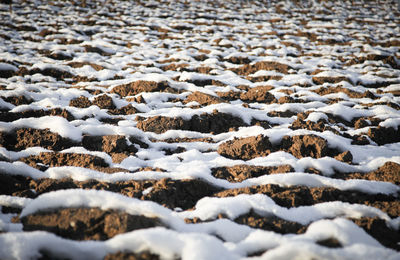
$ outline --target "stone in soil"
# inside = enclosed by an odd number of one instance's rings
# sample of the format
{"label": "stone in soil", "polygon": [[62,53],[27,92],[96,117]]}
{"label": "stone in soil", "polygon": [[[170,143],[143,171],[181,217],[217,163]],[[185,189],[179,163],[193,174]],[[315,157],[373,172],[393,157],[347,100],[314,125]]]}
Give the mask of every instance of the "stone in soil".
{"label": "stone in soil", "polygon": [[223,143],[218,147],[218,153],[223,156],[229,158],[233,159],[250,160],[255,158],[269,155],[271,151],[272,146],[267,136],[260,135],[256,136],[242,138],[236,138]]}
{"label": "stone in soil", "polygon": [[170,87],[169,86],[167,82],[162,82],[146,81],[140,80],[138,81],[132,82],[127,84],[121,85],[114,87],[111,91],[111,93],[115,93],[120,95],[121,97],[132,96],[139,94],[143,92],[165,92],[176,93],[177,91]]}
{"label": "stone in soil", "polygon": [[119,234],[129,232],[135,230],[154,227],[163,225],[159,219],[154,217],[147,217],[139,215],[132,215],[114,210],[103,210],[96,208],[67,208],[52,210],[48,212],[39,212],[21,218],[24,231],[32,231],[41,230],[50,232],[62,237],[75,240],[106,240]]}
{"label": "stone in soil", "polygon": [[293,172],[295,170],[289,165],[269,166],[263,167],[265,166],[255,166],[243,164],[244,165],[237,165],[230,167],[222,167],[212,168],[211,170],[214,177],[227,180],[230,182],[241,182],[247,179],[259,177],[264,175]]}

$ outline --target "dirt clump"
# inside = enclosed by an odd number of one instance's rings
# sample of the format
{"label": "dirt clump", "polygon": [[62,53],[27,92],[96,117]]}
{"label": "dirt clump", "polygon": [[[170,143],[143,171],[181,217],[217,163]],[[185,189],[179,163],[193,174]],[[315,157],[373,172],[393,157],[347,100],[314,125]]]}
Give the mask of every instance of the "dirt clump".
{"label": "dirt clump", "polygon": [[158,133],[158,134],[163,133],[169,130],[184,130],[195,131],[203,133],[213,133],[217,134],[230,131],[242,126],[247,125],[241,120],[243,119],[224,113],[220,113],[216,111],[210,114],[204,113],[200,115],[195,115],[189,120],[185,120],[179,117],[170,117],[158,116],[147,118],[145,121],[141,118],[137,117],[138,122],[137,127],[144,131],[148,131]]}
{"label": "dirt clump", "polygon": [[239,75],[242,75],[247,76],[256,72],[260,70],[272,70],[285,74],[287,74],[289,69],[292,69],[289,65],[272,61],[262,61],[252,64],[246,64],[238,68],[231,69]]}
{"label": "dirt clump", "polygon": [[95,97],[92,103],[102,109],[115,109],[115,106],[111,97],[105,94]]}
{"label": "dirt clump", "polygon": [[379,181],[388,182],[392,183],[396,185],[400,185],[400,164],[393,162],[389,161],[377,169],[377,170],[365,173],[336,173],[331,177],[337,178],[346,179],[362,179],[374,181]]}
{"label": "dirt clump", "polygon": [[139,94],[143,92],[165,92],[176,93],[177,91],[170,87],[169,86],[167,82],[162,82],[148,81],[138,80],[140,81],[135,81],[127,84],[121,85],[114,87],[111,91],[111,93],[115,93],[121,96],[121,97],[132,96]]}
{"label": "dirt clump", "polygon": [[137,109],[130,104],[127,105],[118,109],[111,109],[107,112],[114,115],[132,115],[137,113],[138,111]]}
{"label": "dirt clump", "polygon": [[216,104],[224,102],[221,98],[217,97],[204,93],[197,91],[191,94],[185,99],[183,103],[186,104],[191,102],[194,101],[198,102],[199,104],[203,106],[206,105]]}
{"label": "dirt clump", "polygon": [[250,160],[255,158],[269,155],[271,153],[272,145],[269,140],[267,136],[260,135],[256,136],[242,138],[237,138],[228,141],[219,145],[218,149],[218,153],[223,156],[229,158],[233,159]]}
{"label": "dirt clump", "polygon": [[33,100],[22,95],[21,96],[17,96],[1,97],[3,100],[16,106],[29,104],[33,102]]}
{"label": "dirt clump", "polygon": [[316,76],[312,77],[313,84],[314,83],[318,85],[321,85],[325,83],[329,83],[334,84],[339,83],[343,81],[348,81],[346,82],[353,83],[346,77],[340,77],[342,76],[334,77],[329,77]]}
{"label": "dirt clump", "polygon": [[250,88],[247,92],[243,93],[240,94],[240,98],[242,101],[249,102],[272,103],[276,102],[276,99],[274,95],[268,92],[274,87],[268,86],[257,86],[259,87]]}
{"label": "dirt clump", "polygon": [[198,200],[204,197],[209,196],[221,190],[220,189],[208,183],[201,180],[180,180],[162,179],[154,184],[150,192],[142,196],[142,199],[154,201],[162,205],[173,209],[178,207],[184,210],[194,207]]}
{"label": "dirt clump", "polygon": [[253,211],[249,211],[251,212],[245,214],[238,217],[234,220],[236,223],[246,225],[254,228],[271,231],[281,234],[287,234],[292,233],[297,234],[301,234],[305,232],[307,227],[302,225],[299,223],[285,220],[272,215],[268,216],[262,216]]}
{"label": "dirt clump", "polygon": [[290,165],[268,166],[253,166],[242,164],[244,165],[237,165],[229,167],[222,167],[212,168],[211,170],[214,177],[227,180],[230,182],[241,182],[246,179],[259,177],[264,175],[293,172],[294,170]]}
{"label": "dirt clump", "polygon": [[134,153],[138,150],[132,145],[128,145],[126,141],[126,137],[122,135],[114,135],[98,136],[94,136],[84,135],[82,139],[82,143],[83,147],[89,150],[94,151],[102,151],[108,153]]}
{"label": "dirt clump", "polygon": [[189,121],[185,121],[184,119],[177,117],[171,118],[173,117],[155,116],[154,117],[146,118],[148,119],[144,120],[141,118],[137,117],[136,119],[138,122],[137,127],[143,131],[150,132],[154,132],[158,134],[163,133],[169,130],[188,130],[190,129],[190,125]]}
{"label": "dirt clump", "polygon": [[400,128],[399,126],[397,130],[391,127],[387,128],[379,126],[376,128],[371,127],[368,131],[368,136],[375,142],[379,145],[384,145],[386,144],[400,142]]}
{"label": "dirt clump", "polygon": [[10,150],[15,151],[19,151],[31,147],[39,146],[48,149],[57,151],[71,147],[75,144],[72,140],[62,137],[56,133],[51,132],[49,129],[40,129],[26,128],[22,128],[13,132],[0,134],[5,138],[0,139],[0,145]]}
{"label": "dirt clump", "polygon": [[330,156],[335,153],[328,146],[328,142],[324,139],[316,135],[310,134],[312,135],[306,135],[288,136],[284,136],[281,141],[281,148],[287,151],[299,159],[305,157],[321,158],[326,156]]}
{"label": "dirt clump", "polygon": [[88,98],[84,96],[80,96],[80,97],[75,98],[71,100],[70,99],[69,106],[80,108],[87,108],[91,106],[92,104],[92,103]]}
{"label": "dirt clump", "polygon": [[143,251],[145,252],[136,253],[132,252],[120,252],[107,254],[104,259],[105,260],[159,260],[160,258],[159,256],[151,253],[147,251]]}
{"label": "dirt clump", "polygon": [[0,194],[5,195],[9,195],[21,197],[27,197],[31,198],[35,197],[35,194],[30,190],[30,186],[29,186],[31,179],[32,178],[22,176],[20,175],[12,175],[0,173]]}
{"label": "dirt clump", "polygon": [[21,159],[21,161],[33,167],[41,169],[49,167],[71,166],[88,168],[95,169],[98,167],[108,167],[109,165],[105,162],[103,158],[96,156],[88,154],[68,153],[53,153],[43,152],[38,155],[32,155]]}
{"label": "dirt clump", "polygon": [[59,116],[64,118],[70,121],[74,120],[74,118],[71,113],[67,110],[66,109],[54,108],[55,109],[45,110],[29,110],[18,112],[0,112],[0,121],[5,122],[10,122],[23,118],[35,117],[37,118],[45,116]]}
{"label": "dirt clump", "polygon": [[32,231],[41,230],[51,232],[61,237],[76,240],[106,240],[119,234],[145,228],[149,228],[163,225],[158,218],[152,217],[152,218],[139,215],[132,215],[114,210],[102,210],[98,208],[67,208],[53,210],[49,212],[39,212],[21,218],[24,231]]}
{"label": "dirt clump", "polygon": [[397,231],[387,226],[386,221],[377,217],[371,218],[373,217],[364,217],[359,219],[351,219],[355,224],[362,228],[370,235],[380,242],[383,246],[391,248],[400,251],[400,246],[397,241],[400,241],[400,233]]}

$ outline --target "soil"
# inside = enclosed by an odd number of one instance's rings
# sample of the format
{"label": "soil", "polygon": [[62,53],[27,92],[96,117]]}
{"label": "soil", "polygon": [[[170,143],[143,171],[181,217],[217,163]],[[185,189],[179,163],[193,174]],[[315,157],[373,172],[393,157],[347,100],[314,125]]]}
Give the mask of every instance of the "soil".
{"label": "soil", "polygon": [[113,210],[103,210],[96,208],[67,208],[65,209],[59,209],[48,212],[41,212],[26,216],[21,219],[24,231],[30,231],[41,230],[51,232],[62,237],[75,240],[106,240],[120,234],[135,230],[159,226],[163,226],[159,219],[155,218],[151,218],[139,215],[130,215],[124,212],[120,212]]}
{"label": "soil", "polygon": [[261,61],[253,64],[247,64],[240,67],[236,69],[232,69],[236,74],[247,76],[256,72],[260,70],[273,70],[284,74],[288,74],[288,72],[291,68],[289,65],[276,62],[266,61]]}
{"label": "soil", "polygon": [[274,88],[271,86],[257,86],[259,87],[252,88],[247,91],[248,92],[242,93],[241,92],[240,98],[242,101],[249,102],[269,103],[275,103],[276,101],[275,96],[269,93],[269,91]]}
{"label": "soil", "polygon": [[268,166],[270,167],[256,166],[252,166],[244,164],[242,165],[238,165],[230,167],[222,167],[212,168],[211,170],[214,177],[227,180],[230,182],[241,182],[247,179],[259,177],[264,175],[280,173],[284,173],[293,172],[294,170],[290,165]]}
{"label": "soil", "polygon": [[167,82],[162,82],[146,81],[138,80],[140,81],[136,81],[126,84],[117,86],[112,89],[111,93],[115,93],[121,96],[121,97],[132,96],[145,92],[165,92],[176,93],[177,91],[170,87],[169,86]]}
{"label": "soil", "polygon": [[17,151],[25,149],[29,147],[33,147],[38,146],[48,149],[57,151],[61,150],[66,149],[74,145],[73,141],[63,137],[46,129],[21,128],[16,130],[9,133],[0,133],[0,135],[4,138],[0,138],[0,145],[8,149],[8,150]]}
{"label": "soil", "polygon": [[21,159],[21,161],[33,167],[41,170],[45,170],[49,167],[72,166],[88,168],[92,169],[96,169],[99,167],[108,167],[109,165],[102,158],[92,155],[87,154],[65,153],[41,153],[38,155],[32,155]]}
{"label": "soil", "polygon": [[148,119],[137,118],[138,122],[137,127],[143,131],[147,131],[154,132],[158,134],[163,133],[169,130],[184,130],[195,131],[203,133],[213,133],[217,134],[234,130],[241,126],[245,126],[246,125],[241,118],[235,117],[229,114],[223,113],[219,113],[218,111],[214,111],[214,112],[210,114],[204,113],[200,115],[195,115],[189,120],[185,120],[181,118],[173,117],[175,118],[170,117],[158,116],[147,118]]}
{"label": "soil", "polygon": [[223,99],[213,96],[197,91],[189,95],[184,102],[185,104],[189,103],[193,101],[197,102],[201,105],[204,106],[206,105],[217,104],[225,101],[221,100]]}
{"label": "soil", "polygon": [[266,156],[271,153],[272,146],[267,136],[260,135],[255,137],[239,138],[234,139],[221,144],[218,148],[218,153],[223,156],[229,158],[234,159],[249,160],[257,157]]}
{"label": "soil", "polygon": [[70,121],[74,120],[74,118],[71,113],[67,110],[66,109],[54,108],[55,109],[45,110],[28,110],[20,112],[0,112],[0,121],[7,122],[11,122],[22,118],[26,118],[35,117],[37,118],[45,116],[59,116],[64,118]]}
{"label": "soil", "polygon": [[[49,1],[48,7],[57,11],[57,19],[43,20],[53,16],[48,12],[37,13],[34,5],[28,1],[13,1],[12,9],[22,19],[13,19],[13,23],[0,21],[0,36],[8,53],[0,62],[14,66],[18,70],[0,69],[0,163],[0,195],[34,199],[43,194],[66,189],[105,190],[141,200],[146,200],[175,211],[193,211],[200,199],[232,197],[242,194],[264,194],[280,206],[288,209],[330,202],[340,202],[365,205],[378,209],[394,220],[400,216],[400,194],[371,194],[357,190],[342,190],[328,186],[320,187],[270,184],[247,186],[258,178],[273,174],[277,177],[290,175],[296,170],[286,162],[276,162],[270,166],[257,166],[263,157],[279,151],[290,153],[296,158],[334,159],[362,169],[348,148],[336,147],[321,136],[336,136],[355,146],[368,146],[373,151],[396,150],[400,141],[400,125],[396,125],[398,111],[400,56],[395,51],[400,45],[392,29],[400,22],[393,12],[381,19],[375,14],[379,6],[375,1],[354,2],[339,27],[326,27],[337,13],[333,3],[319,3],[322,8],[312,10],[300,1],[293,1],[290,11],[285,3],[273,3],[268,10],[259,7],[255,14],[247,13],[248,1],[214,1],[198,12],[179,13],[161,0],[155,4],[136,0],[139,20],[122,19],[127,15],[117,1],[107,1],[102,12],[90,17],[87,10],[97,8],[94,1]],[[0,206],[2,214],[10,214],[11,222],[22,224],[24,232],[44,230],[69,240],[106,240],[122,233],[161,226],[168,228],[159,218],[131,214],[123,211],[81,207],[48,209],[20,218],[23,206]],[[8,129],[9,123],[26,118],[40,118],[45,116],[59,116],[78,126],[96,120],[115,130],[115,135],[95,134],[84,131],[82,141],[73,141],[47,129],[22,128]],[[194,147],[202,147],[197,151],[208,156],[223,155],[204,174],[212,174],[204,179],[197,178],[177,180],[153,176],[170,174],[170,168],[142,154],[160,153],[167,161],[169,155],[184,162],[182,153],[189,154]],[[336,168],[333,175],[326,175],[321,167],[308,167],[303,172],[341,180],[366,180],[373,186],[375,181],[400,186],[400,165],[394,157],[371,172],[349,172]],[[252,210],[229,221],[254,228],[294,236],[306,232],[308,226]],[[93,179],[82,181],[65,178],[40,178],[40,172],[63,166],[81,167],[108,174],[111,180],[116,172],[123,172],[141,179],[105,182]],[[381,219],[364,216],[351,220],[384,246],[399,251],[400,233]],[[327,117],[314,122],[307,119],[311,112],[320,112],[323,106],[339,104],[368,113],[350,119],[335,112],[324,112]],[[164,259],[151,251],[151,245],[143,251],[116,251],[107,255],[104,259]],[[238,106],[269,116],[261,120],[254,118],[247,123],[237,116],[208,108]],[[38,170],[35,178],[23,176],[24,172],[7,172],[3,166],[9,163],[19,166],[24,163]],[[335,236],[314,242],[328,250],[344,247]],[[75,118],[70,112],[94,106],[103,110],[81,118]],[[104,76],[118,68],[120,60],[123,68],[105,81],[84,74],[85,68]],[[191,110],[196,116],[165,117],[169,108]],[[230,138],[230,133],[249,127],[248,137]],[[127,158],[144,162],[136,167],[125,168],[123,161]],[[178,10],[195,10],[196,1],[185,1]],[[50,251],[40,250],[41,259],[61,259]],[[73,147],[84,148],[93,154],[74,153],[61,151]],[[91,45],[87,40],[105,38],[110,47],[100,48],[100,42]],[[64,100],[55,108],[42,97],[48,93],[50,98]],[[271,143],[273,134],[282,128],[285,133],[281,141]],[[194,218],[184,220],[195,225],[215,220]],[[319,74],[332,70],[345,72],[331,78]],[[24,149],[38,147],[51,150],[37,154]],[[109,156],[116,165],[109,165],[96,151]],[[136,129],[129,135],[117,128],[125,126]],[[265,252],[257,248],[246,257],[259,256]],[[168,133],[162,136],[157,136],[170,130],[184,130],[193,132]],[[62,19],[67,12],[70,17],[80,17],[77,21]],[[383,123],[386,117],[394,119],[391,125]],[[126,28],[135,32],[139,38],[126,33]],[[371,157],[388,156],[377,151]],[[361,17],[358,9],[371,12]],[[183,81],[186,72],[194,77]],[[292,75],[306,80],[292,81]],[[259,18],[265,15],[275,17],[265,20]],[[224,242],[222,238],[210,232],[212,236]],[[217,15],[229,9],[228,15]],[[251,137],[253,129],[260,132]],[[153,18],[158,25],[148,23]],[[358,76],[367,80],[352,80]],[[218,218],[229,219],[221,213]],[[152,102],[159,97],[162,103]],[[391,30],[387,33],[382,24]]]}
{"label": "soil", "polygon": [[111,254],[106,255],[104,259],[105,260],[159,260],[160,258],[159,256],[146,251],[144,252],[139,253],[127,252],[119,252]]}
{"label": "soil", "polygon": [[293,222],[278,218],[274,216],[262,216],[252,211],[248,213],[238,217],[234,220],[236,223],[246,225],[253,228],[271,231],[282,234],[288,234],[292,233],[297,234],[301,234],[306,231],[307,227],[295,222]]}

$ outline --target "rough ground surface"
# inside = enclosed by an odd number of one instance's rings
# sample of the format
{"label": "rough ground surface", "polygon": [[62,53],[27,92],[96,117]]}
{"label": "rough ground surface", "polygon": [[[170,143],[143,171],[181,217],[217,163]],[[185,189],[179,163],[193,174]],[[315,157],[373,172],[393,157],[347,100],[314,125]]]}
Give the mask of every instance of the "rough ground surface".
{"label": "rough ground surface", "polygon": [[400,14],[394,0],[359,1],[122,1],[107,0],[30,1],[14,0],[11,7],[0,0],[0,259],[277,259],[292,259],[295,255],[308,259],[399,259],[400,251]]}

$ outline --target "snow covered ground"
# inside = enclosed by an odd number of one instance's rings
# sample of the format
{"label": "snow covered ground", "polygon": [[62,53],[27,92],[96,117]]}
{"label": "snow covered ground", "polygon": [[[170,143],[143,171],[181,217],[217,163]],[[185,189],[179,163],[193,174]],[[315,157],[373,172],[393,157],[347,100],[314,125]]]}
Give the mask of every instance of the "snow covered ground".
{"label": "snow covered ground", "polygon": [[29,1],[15,0],[10,14],[8,4],[0,5],[0,259],[129,259],[234,259],[400,259],[400,127],[400,14],[394,1],[104,1]]}

